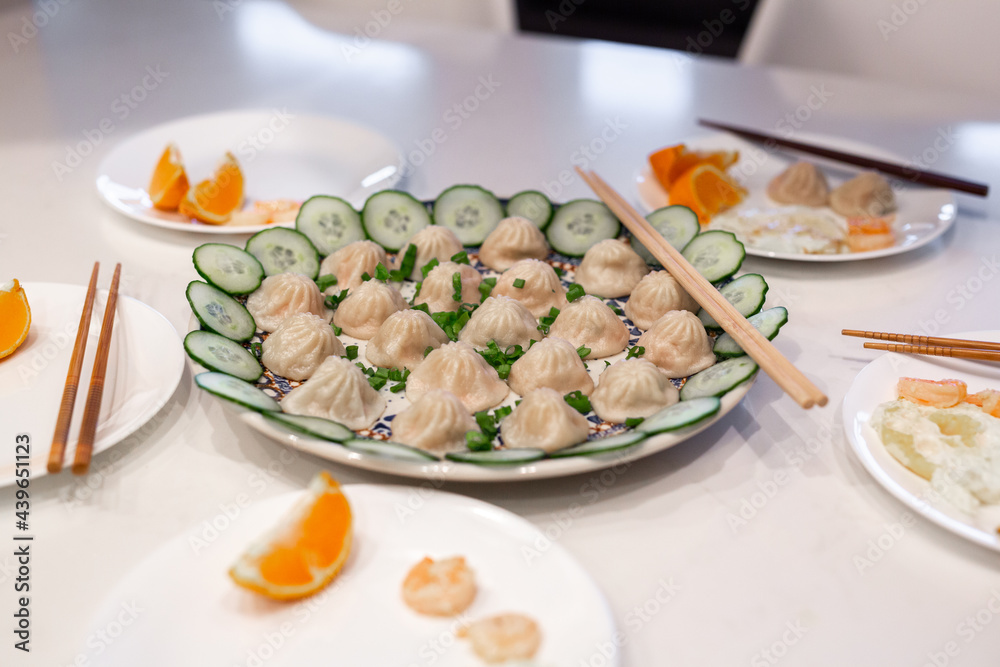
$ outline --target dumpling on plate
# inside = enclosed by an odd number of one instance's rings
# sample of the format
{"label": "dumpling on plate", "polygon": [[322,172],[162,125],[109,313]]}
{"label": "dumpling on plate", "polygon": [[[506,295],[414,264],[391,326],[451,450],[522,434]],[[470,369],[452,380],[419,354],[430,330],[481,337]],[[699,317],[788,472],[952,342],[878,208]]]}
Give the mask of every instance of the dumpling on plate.
{"label": "dumpling on plate", "polygon": [[332,355],[343,355],[346,349],[336,336],[332,328],[325,319],[311,313],[296,313],[286,318],[262,343],[262,363],[272,372],[290,380],[300,381],[308,379],[325,359]]}
{"label": "dumpling on plate", "polygon": [[504,271],[509,268],[516,262],[523,259],[545,259],[550,251],[545,235],[535,224],[526,218],[514,216],[501,220],[498,225],[487,237],[482,244],[479,253],[479,260],[487,266],[498,271]]}
{"label": "dumpling on plate", "polygon": [[600,418],[611,423],[624,423],[628,418],[648,417],[661,409],[677,403],[679,399],[679,393],[665,373],[646,359],[634,358],[617,362],[609,367],[600,375],[598,384],[590,398],[593,409]]}
{"label": "dumpling on plate", "polygon": [[526,306],[536,319],[548,315],[552,307],[562,309],[567,304],[566,291],[552,267],[545,262],[534,259],[526,259],[516,262],[499,277],[491,295],[509,297],[517,300]]}
{"label": "dumpling on plate", "polygon": [[377,366],[387,368],[392,367],[414,369],[424,360],[424,354],[428,347],[437,348],[448,342],[449,338],[436,322],[421,310],[406,309],[395,312],[388,317],[368,343],[365,354],[368,361]]}
{"label": "dumpling on plate", "polygon": [[509,392],[508,387],[499,377],[496,370],[470,345],[460,341],[445,344],[429,353],[422,363],[409,375],[406,385],[406,396],[409,401],[416,402],[426,393],[435,389],[445,389],[456,395],[470,412],[484,410],[500,404]]}
{"label": "dumpling on plate", "polygon": [[380,263],[387,268],[389,264],[385,250],[379,244],[369,240],[362,240],[353,242],[337,250],[322,261],[319,271],[320,275],[334,275],[337,279],[337,283],[326,290],[327,294],[336,294],[345,289],[352,290],[363,283],[362,275],[366,273],[371,277],[375,276],[377,267]]}
{"label": "dumpling on plate", "polygon": [[872,171],[867,171],[859,174],[850,180],[833,190],[830,196],[830,206],[837,213],[848,218],[855,217],[881,217],[893,212],[898,208],[891,185],[882,175]]}
{"label": "dumpling on plate", "polygon": [[629,339],[629,330],[618,316],[602,300],[590,295],[585,295],[568,304],[560,313],[550,328],[549,334],[554,337],[565,339],[578,348],[582,346],[591,350],[584,359],[598,359],[619,353],[627,347]]}
{"label": "dumpling on plate", "polygon": [[443,263],[464,249],[456,234],[449,228],[441,225],[430,225],[422,229],[412,236],[396,256],[393,261],[393,269],[399,269],[406,254],[411,245],[417,247],[416,260],[408,278],[415,281],[420,281],[423,277],[421,268],[433,259]]}
{"label": "dumpling on plate", "polygon": [[577,390],[588,396],[593,391],[594,383],[576,349],[570,342],[560,338],[548,337],[533,345],[525,354],[512,364],[508,382],[511,389],[522,396],[540,387],[552,388],[562,396]]}
{"label": "dumpling on plate", "polygon": [[253,317],[258,328],[264,331],[274,331],[287,316],[298,313],[309,313],[329,319],[329,311],[325,308],[324,298],[317,285],[312,279],[296,273],[282,273],[265,278],[258,289],[251,293],[246,302],[246,307]]}
{"label": "dumpling on plate", "polygon": [[615,239],[605,239],[592,246],[585,254],[575,273],[575,281],[583,287],[587,293],[607,298],[627,297],[640,281],[650,270],[645,261],[627,244]]}
{"label": "dumpling on plate", "polygon": [[711,366],[715,363],[715,356],[712,350],[712,346],[704,326],[697,316],[688,311],[669,311],[657,320],[639,339],[637,345],[645,348],[643,359],[653,363],[672,378],[686,377]]}
{"label": "dumpling on plate", "polygon": [[406,309],[410,307],[398,290],[384,282],[373,279],[364,282],[350,293],[339,305],[334,314],[333,323],[344,331],[347,335],[366,340],[371,339],[389,316],[398,311]]}
{"label": "dumpling on plate", "polygon": [[639,329],[646,330],[665,313],[672,310],[684,310],[696,312],[700,309],[699,305],[667,271],[660,270],[649,273],[636,285],[624,307],[625,314]]}
{"label": "dumpling on plate", "polygon": [[403,411],[395,416],[391,424],[392,439],[402,443],[428,451],[438,452],[466,450],[465,432],[479,428],[475,420],[460,399],[452,393],[443,389],[433,389],[428,391]]}
{"label": "dumpling on plate", "polygon": [[825,176],[813,163],[799,161],[789,167],[770,182],[767,188],[767,195],[773,200],[781,204],[810,206],[815,207],[825,206],[829,200],[830,189]]}
{"label": "dumpling on plate", "polygon": [[535,389],[523,396],[521,401],[508,416],[501,421],[500,432],[506,446],[514,448],[538,448],[550,453],[579,443],[585,440],[589,432],[589,422],[584,416],[565,401],[563,395],[552,389],[543,387]]}
{"label": "dumpling on plate", "polygon": [[503,296],[490,296],[473,313],[459,335],[460,340],[480,349],[486,349],[491,341],[495,341],[500,349],[505,350],[512,345],[520,345],[523,349],[527,349],[531,340],[540,340],[544,336],[537,330],[537,322],[529,310],[519,301]]}
{"label": "dumpling on plate", "polygon": [[355,430],[365,429],[373,426],[386,407],[386,400],[370,385],[366,376],[355,363],[339,356],[330,356],[315,371],[309,381],[293,389],[282,399],[280,404],[283,410],[291,414],[307,415],[333,420]]}
{"label": "dumpling on plate", "polygon": [[[445,261],[434,267],[423,280],[418,294],[415,300],[416,305],[427,304],[432,312],[456,312],[463,303],[479,303],[481,298],[479,287],[482,281],[482,275],[471,265]],[[461,288],[459,301],[454,298],[456,292],[454,275],[458,272]]]}

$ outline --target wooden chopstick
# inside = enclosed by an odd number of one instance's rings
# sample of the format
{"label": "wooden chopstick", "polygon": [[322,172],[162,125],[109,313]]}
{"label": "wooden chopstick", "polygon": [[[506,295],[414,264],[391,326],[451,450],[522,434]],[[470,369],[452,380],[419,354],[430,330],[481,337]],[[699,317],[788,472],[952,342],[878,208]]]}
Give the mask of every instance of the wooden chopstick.
{"label": "wooden chopstick", "polygon": [[865,331],[844,329],[841,335],[905,343],[910,345],[933,346],[1000,351],[1000,343],[950,338],[880,332]]}
{"label": "wooden chopstick", "polygon": [[912,182],[935,187],[939,187],[984,197],[988,195],[989,185],[960,179],[942,173],[916,169],[905,165],[885,161],[791,140],[745,128],[698,118],[698,123],[703,126],[729,132],[754,141],[778,146],[826,158],[864,168],[874,170]]}
{"label": "wooden chopstick", "polygon": [[68,370],[67,377],[60,405],[47,466],[49,473],[58,473],[62,468],[81,372],[88,337],[91,318],[96,292],[96,287],[99,270],[99,262],[95,262],[88,287]]}
{"label": "wooden chopstick", "polygon": [[661,263],[678,282],[736,341],[747,354],[786,392],[803,408],[826,405],[828,399],[810,380],[789,361],[758,331],[675,249],[659,234],[655,231],[639,213],[599,176],[592,172],[585,172],[577,167],[577,172],[637,238]]}
{"label": "wooden chopstick", "polygon": [[82,421],[80,434],[76,448],[72,471],[75,475],[83,475],[88,471],[92,452],[103,392],[107,364],[110,351],[110,345],[118,295],[121,267],[119,262],[115,269],[106,304],[94,367]]}
{"label": "wooden chopstick", "polygon": [[879,343],[865,342],[864,347],[868,349],[882,350],[891,352],[960,358],[988,361],[1000,361],[1000,351],[984,350],[950,347],[919,345],[902,345],[891,343]]}

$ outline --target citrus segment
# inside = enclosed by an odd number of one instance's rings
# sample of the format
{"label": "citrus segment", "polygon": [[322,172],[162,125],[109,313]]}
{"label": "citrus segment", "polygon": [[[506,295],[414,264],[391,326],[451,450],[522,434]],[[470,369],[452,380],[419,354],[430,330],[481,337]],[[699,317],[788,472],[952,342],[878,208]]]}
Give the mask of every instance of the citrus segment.
{"label": "citrus segment", "polygon": [[31,321],[31,311],[25,293],[18,281],[14,279],[0,287],[0,359],[11,355],[25,340],[29,332]]}
{"label": "citrus segment", "polygon": [[350,506],[339,485],[327,472],[322,472],[311,481],[306,493],[276,527],[249,547],[232,567],[229,572],[236,584],[274,599],[294,599],[311,595],[324,587],[338,574],[349,554],[352,542],[352,514]]}
{"label": "citrus segment", "polygon": [[739,159],[739,151],[689,151],[683,143],[673,146],[667,147],[653,153],[649,157],[650,167],[657,180],[664,189],[669,191],[674,184],[683,174],[700,165],[711,165],[724,172]]}
{"label": "citrus segment", "polygon": [[234,156],[227,152],[225,158],[216,170],[212,178],[200,182],[195,186],[189,189],[179,205],[179,211],[183,214],[209,224],[224,224],[229,221],[231,214],[242,206],[244,182],[242,171]]}
{"label": "citrus segment", "polygon": [[161,210],[170,211],[176,211],[181,201],[189,189],[189,184],[179,151],[175,144],[169,143],[163,152],[154,170],[149,187],[149,195],[154,207]]}
{"label": "citrus segment", "polygon": [[684,173],[675,181],[668,191],[670,205],[679,204],[687,206],[696,213],[702,225],[707,224],[712,216],[725,209],[740,203],[747,192],[715,165],[701,164]]}

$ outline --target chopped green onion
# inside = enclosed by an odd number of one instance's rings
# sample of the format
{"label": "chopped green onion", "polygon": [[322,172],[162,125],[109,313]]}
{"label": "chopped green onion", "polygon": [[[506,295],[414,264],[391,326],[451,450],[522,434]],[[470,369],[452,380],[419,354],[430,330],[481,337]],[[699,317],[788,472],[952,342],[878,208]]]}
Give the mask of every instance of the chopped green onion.
{"label": "chopped green onion", "polygon": [[348,290],[345,289],[335,295],[326,296],[324,301],[325,305],[328,309],[336,309],[339,305],[348,295]]}
{"label": "chopped green onion", "polygon": [[618,305],[614,303],[609,304],[609,306],[614,313],[620,317],[624,317],[625,315],[624,313]]}
{"label": "chopped green onion", "polygon": [[421,268],[421,272],[424,278],[426,278],[433,268],[440,264],[439,260],[435,257],[433,258]]}
{"label": "chopped green onion", "polygon": [[417,245],[409,244],[400,264],[399,268],[390,272],[391,279],[395,282],[400,282],[406,279],[412,272],[416,261],[417,249]]}
{"label": "chopped green onion", "polygon": [[426,357],[434,348],[433,346],[429,345],[424,351],[423,356]]}
{"label": "chopped green onion", "polygon": [[376,265],[375,277],[376,279],[384,282],[389,280],[390,276],[388,269],[380,262]]}
{"label": "chopped green onion", "polygon": [[497,420],[499,421],[509,415],[513,410],[513,406],[504,406],[495,410],[495,415]]}
{"label": "chopped green onion", "polygon": [[578,299],[586,294],[585,290],[581,285],[577,284],[572,284],[568,289],[566,295],[568,301],[572,302]]}
{"label": "chopped green onion", "polygon": [[460,272],[455,272],[452,277],[452,283],[454,292],[452,297],[454,301],[458,302],[462,302],[462,277]]}
{"label": "chopped green onion", "polygon": [[330,287],[337,284],[337,279],[335,275],[331,274],[324,274],[326,275],[319,276],[316,281],[315,281],[320,291],[323,292]]}
{"label": "chopped green onion", "polygon": [[262,354],[262,346],[260,342],[255,342],[250,345],[250,349],[252,353],[253,353],[255,357],[260,358]]}
{"label": "chopped green onion", "polygon": [[382,388],[388,382],[387,378],[375,375],[368,378],[368,380],[370,385],[373,389],[378,390]]}
{"label": "chopped green onion", "polygon": [[496,277],[490,277],[483,279],[479,286],[479,290],[481,295],[481,301],[485,301],[485,299],[489,297],[496,283],[497,279]]}
{"label": "chopped green onion", "polygon": [[339,327],[331,323],[331,326],[333,330],[335,335],[338,336],[342,334],[342,329]]}
{"label": "chopped green onion", "polygon": [[642,346],[634,346],[627,351],[626,359],[629,359],[641,357],[645,353],[645,348]]}
{"label": "chopped green onion", "polygon": [[357,345],[350,345],[345,348],[345,355],[347,359],[352,361],[358,357],[358,349],[359,349]]}
{"label": "chopped green onion", "polygon": [[425,303],[421,304],[415,305],[411,308],[414,310],[419,310],[430,316],[431,314],[428,304]]}
{"label": "chopped green onion", "polygon": [[644,417],[636,417],[634,418],[627,418],[624,423],[626,427],[630,428],[634,428],[640,424],[644,421]]}
{"label": "chopped green onion", "polygon": [[549,329],[560,313],[559,308],[552,307],[550,310],[548,315],[544,316],[539,320],[540,324],[537,328],[542,333],[547,335],[549,333]]}
{"label": "chopped green onion", "polygon": [[591,349],[584,346],[580,346],[577,350],[577,354],[578,354],[581,360],[591,353]]}
{"label": "chopped green onion", "polygon": [[406,382],[401,382],[390,387],[390,392],[397,393],[406,389]]}
{"label": "chopped green onion", "polygon": [[361,278],[362,282],[367,282],[371,280],[372,278],[373,277],[366,272],[362,272]]}
{"label": "chopped green onion", "polygon": [[470,264],[470,260],[466,251],[461,251],[451,256],[450,261],[460,264]]}
{"label": "chopped green onion", "polygon": [[558,267],[554,266],[553,269],[557,276],[561,277],[565,275],[565,271],[562,269]]}
{"label": "chopped green onion", "polygon": [[564,399],[569,405],[582,414],[586,414],[590,412],[592,408],[588,397],[578,390],[565,395]]}
{"label": "chopped green onion", "polygon": [[469,450],[474,451],[488,451],[492,449],[492,438],[479,431],[471,430],[465,433],[466,444]]}
{"label": "chopped green onion", "polygon": [[513,287],[519,289],[524,287],[525,285],[525,280],[520,278],[513,280]]}

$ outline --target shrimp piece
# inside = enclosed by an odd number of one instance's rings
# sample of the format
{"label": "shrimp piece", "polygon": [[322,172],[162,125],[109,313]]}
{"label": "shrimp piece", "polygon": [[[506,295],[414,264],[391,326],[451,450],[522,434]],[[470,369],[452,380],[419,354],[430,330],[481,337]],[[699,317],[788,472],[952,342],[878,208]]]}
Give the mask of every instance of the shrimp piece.
{"label": "shrimp piece", "polygon": [[905,399],[920,405],[925,405],[940,408],[953,407],[966,398],[967,392],[967,386],[965,382],[953,379],[948,379],[937,381],[904,377],[899,379],[897,389],[899,398]]}
{"label": "shrimp piece", "polygon": [[459,556],[435,561],[427,556],[412,568],[403,582],[402,595],[405,603],[416,612],[427,615],[438,616],[453,616],[463,611],[471,604],[477,593],[477,589],[473,571],[468,567],[464,558]]}
{"label": "shrimp piece", "polygon": [[459,629],[458,636],[468,638],[475,653],[487,663],[498,663],[510,660],[532,658],[539,648],[541,641],[541,632],[536,622],[527,616],[514,613],[505,613],[473,622],[468,627]]}
{"label": "shrimp piece", "polygon": [[967,396],[964,401],[979,407],[988,414],[1000,418],[1000,391],[989,389]]}

